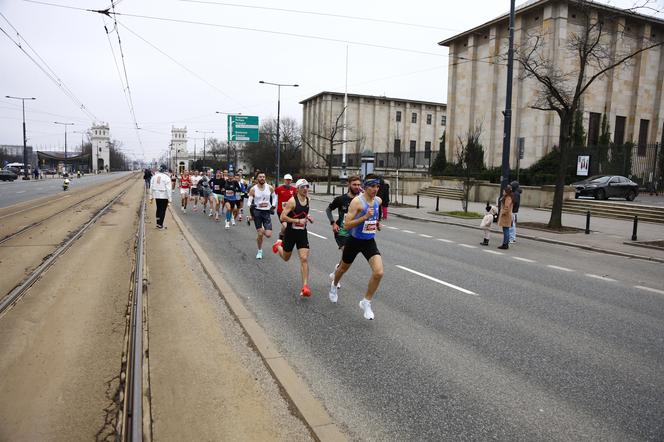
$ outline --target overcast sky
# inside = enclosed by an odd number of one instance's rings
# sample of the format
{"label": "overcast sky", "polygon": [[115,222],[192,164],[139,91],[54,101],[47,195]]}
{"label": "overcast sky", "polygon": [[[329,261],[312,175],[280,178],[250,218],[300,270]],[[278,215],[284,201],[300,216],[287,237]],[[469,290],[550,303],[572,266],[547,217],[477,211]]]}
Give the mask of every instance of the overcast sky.
{"label": "overcast sky", "polygon": [[[202,131],[216,131],[209,135],[226,140],[225,116],[215,115],[215,111],[244,113],[262,118],[277,117],[277,87],[258,84],[259,80],[300,84],[300,88],[281,88],[281,116],[302,120],[301,100],[325,90],[344,92],[346,41],[349,55],[348,92],[441,102],[446,102],[448,51],[437,42],[508,12],[509,0],[431,1],[364,0],[325,2],[297,0],[226,0],[177,1],[116,0],[117,29],[112,19],[97,13],[14,0],[0,0],[0,28],[17,41],[16,30],[21,34],[23,49],[53,76],[57,75],[69,93],[65,93],[1,31],[0,37],[0,144],[22,144],[20,101],[5,99],[5,95],[36,97],[37,101],[26,101],[28,143],[40,149],[63,148],[65,131],[53,121],[76,123],[69,127],[68,145],[81,143],[81,135],[70,131],[86,131],[94,120],[110,123],[111,137],[122,142],[127,153],[150,161],[168,149],[171,125],[188,127],[190,151],[195,143],[202,146]],[[49,3],[96,10],[108,8],[109,1],[42,0]],[[123,92],[125,78],[117,33],[118,30],[138,131]],[[634,0],[605,1],[619,7],[630,7]]]}

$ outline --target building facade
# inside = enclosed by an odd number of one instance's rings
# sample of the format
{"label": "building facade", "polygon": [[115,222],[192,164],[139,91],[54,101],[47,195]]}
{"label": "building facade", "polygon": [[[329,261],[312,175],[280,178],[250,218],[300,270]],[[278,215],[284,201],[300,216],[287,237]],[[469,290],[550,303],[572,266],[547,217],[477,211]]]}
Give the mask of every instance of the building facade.
{"label": "building facade", "polygon": [[172,134],[169,150],[169,168],[179,174],[191,168],[191,163],[193,160],[190,156],[187,147],[187,127],[179,128],[172,126],[171,133]]}
{"label": "building facade", "polygon": [[93,124],[90,130],[90,138],[92,146],[92,169],[93,173],[109,172],[110,168],[110,134],[109,125],[104,123],[100,123],[96,124]]}
{"label": "building facade", "polygon": [[[359,171],[362,154],[373,156],[375,169],[381,173],[402,170],[406,173],[419,174],[426,174],[438,151],[442,136],[446,128],[447,122],[446,104],[436,102],[429,102],[370,95],[348,94],[346,121],[346,162],[349,174]],[[316,174],[324,174],[328,165],[322,157],[329,158],[330,140],[334,140],[332,163],[336,174],[340,172],[342,157],[344,93],[322,92],[300,102],[303,106],[303,165],[305,173]]]}
{"label": "building facade", "polygon": [[[508,45],[508,14],[438,43],[449,48],[448,94],[449,116],[447,159],[452,158],[459,147],[458,139],[478,125],[482,126],[481,141],[485,149],[485,162],[488,167],[501,165],[502,154],[506,77],[506,57]],[[640,53],[630,61],[599,77],[583,95],[581,105],[587,146],[596,145],[599,138],[601,119],[606,115],[612,141],[617,144],[632,142],[645,145],[662,141],[664,120],[664,47],[660,46]],[[569,0],[534,0],[521,5],[516,11],[514,35],[515,49],[538,35],[542,40],[545,56],[554,61],[555,68],[561,72],[576,72],[579,58],[568,49],[568,42],[582,31],[585,22],[577,3]],[[522,167],[530,166],[558,144],[559,130],[559,118],[555,112],[532,109],[538,97],[539,83],[533,79],[524,79],[519,64],[514,62],[510,165],[515,167],[519,141],[523,144],[524,154],[520,162]],[[604,21],[609,30],[601,43],[607,50],[607,57],[634,51],[653,39],[664,37],[664,21],[595,3],[591,7],[590,17],[594,20],[612,19]]]}

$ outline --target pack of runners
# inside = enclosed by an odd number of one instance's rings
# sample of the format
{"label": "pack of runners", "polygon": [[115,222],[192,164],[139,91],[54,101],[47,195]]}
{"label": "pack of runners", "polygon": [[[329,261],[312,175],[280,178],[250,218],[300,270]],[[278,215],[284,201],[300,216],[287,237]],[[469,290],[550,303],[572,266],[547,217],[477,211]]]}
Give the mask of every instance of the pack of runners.
{"label": "pack of runners", "polygon": [[[307,298],[313,294],[309,286],[309,267],[308,262],[310,250],[308,238],[307,225],[315,222],[310,212],[309,185],[306,179],[299,179],[293,186],[291,174],[284,175],[284,183],[274,188],[266,182],[266,175],[259,170],[250,182],[246,181],[239,172],[231,176],[226,170],[217,170],[215,174],[208,170],[190,173],[186,171],[178,178],[181,200],[181,210],[185,214],[189,204],[193,205],[193,212],[199,211],[217,221],[225,215],[225,230],[236,226],[238,221],[242,221],[244,202],[248,200],[247,224],[253,222],[256,232],[257,260],[263,260],[263,243],[265,238],[272,238],[272,215],[276,213],[279,219],[279,237],[272,247],[272,251],[285,261],[289,261],[295,248],[299,259],[302,282],[300,297]],[[329,274],[330,282],[328,297],[332,303],[338,303],[338,292],[341,287],[340,281],[351,266],[358,254],[362,254],[371,268],[371,273],[365,294],[359,305],[365,319],[374,320],[372,301],[383,275],[383,262],[375,240],[376,233],[381,230],[380,218],[382,199],[377,196],[380,186],[379,176],[368,174],[363,180],[358,176],[349,177],[347,193],[336,197],[327,207],[326,212],[337,245],[341,253],[340,259],[333,272]],[[334,211],[338,214],[335,220]]]}

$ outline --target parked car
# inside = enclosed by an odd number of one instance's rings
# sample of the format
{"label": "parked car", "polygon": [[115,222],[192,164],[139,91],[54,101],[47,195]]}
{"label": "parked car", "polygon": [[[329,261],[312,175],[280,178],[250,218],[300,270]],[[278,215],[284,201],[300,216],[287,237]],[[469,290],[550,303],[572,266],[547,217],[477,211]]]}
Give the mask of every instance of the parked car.
{"label": "parked car", "polygon": [[58,172],[54,169],[45,169],[41,172],[45,175],[56,175],[57,173]]}
{"label": "parked car", "polygon": [[623,176],[609,175],[597,175],[572,184],[576,188],[575,198],[582,196],[591,196],[597,199],[607,199],[611,197],[615,197],[624,198],[629,201],[633,201],[638,194],[639,188],[638,184]]}
{"label": "parked car", "polygon": [[13,181],[17,179],[18,175],[11,170],[6,169],[4,170],[0,170],[0,180],[5,181]]}

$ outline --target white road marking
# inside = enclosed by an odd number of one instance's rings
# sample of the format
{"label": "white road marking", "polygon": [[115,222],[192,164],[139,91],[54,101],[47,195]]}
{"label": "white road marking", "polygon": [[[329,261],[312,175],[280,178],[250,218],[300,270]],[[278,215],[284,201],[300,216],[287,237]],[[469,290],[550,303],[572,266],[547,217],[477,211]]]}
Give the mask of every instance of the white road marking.
{"label": "white road marking", "polygon": [[437,240],[442,242],[449,243],[453,243],[455,242],[447,239],[439,238]]}
{"label": "white road marking", "polygon": [[552,265],[547,265],[547,267],[554,269],[563,271],[568,272],[573,272],[574,270],[568,268]]}
{"label": "white road marking", "polygon": [[397,230],[399,229],[393,226],[382,226],[392,230]]}
{"label": "white road marking", "polygon": [[460,244],[458,245],[462,247],[474,249],[477,248],[476,246],[467,244]]}
{"label": "white road marking", "polygon": [[408,230],[401,230],[405,233],[414,234],[415,232]]}
{"label": "white road marking", "polygon": [[308,231],[308,233],[322,239],[326,240],[327,238],[325,237],[310,231]]}
{"label": "white road marking", "polygon": [[532,263],[536,263],[536,261],[535,260],[519,257],[514,256],[513,259],[525,262]]}
{"label": "white road marking", "polygon": [[430,235],[423,234],[419,234],[419,236],[426,238],[432,238],[432,236]]}
{"label": "white road marking", "polygon": [[496,251],[490,250],[483,250],[484,252],[497,255],[505,255],[503,254],[505,253]]}
{"label": "white road marking", "polygon": [[664,291],[648,287],[637,285],[633,287],[640,289],[656,293],[664,295]]}
{"label": "white road marking", "polygon": [[611,278],[599,275],[591,274],[586,273],[585,276],[593,278],[607,281],[611,282],[615,282],[616,280]]}
{"label": "white road marking", "polygon": [[24,190],[22,191],[18,191],[15,193],[20,194],[27,192]]}
{"label": "white road marking", "polygon": [[470,295],[479,296],[479,295],[473,292],[453,284],[449,283],[419,272],[400,265],[396,265],[396,267],[414,274],[424,278],[440,284],[454,289]]}

